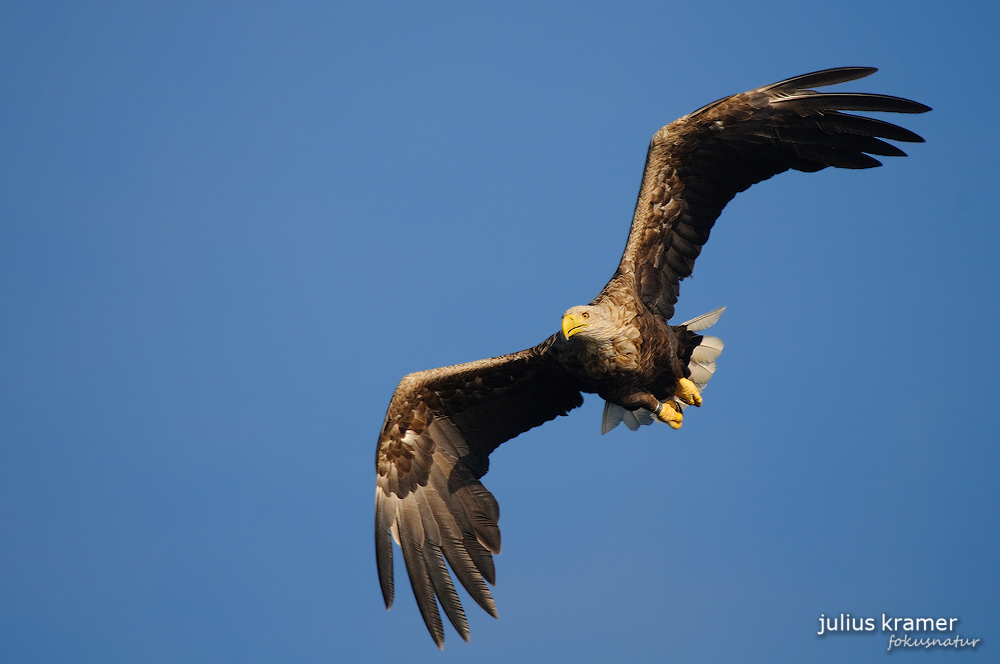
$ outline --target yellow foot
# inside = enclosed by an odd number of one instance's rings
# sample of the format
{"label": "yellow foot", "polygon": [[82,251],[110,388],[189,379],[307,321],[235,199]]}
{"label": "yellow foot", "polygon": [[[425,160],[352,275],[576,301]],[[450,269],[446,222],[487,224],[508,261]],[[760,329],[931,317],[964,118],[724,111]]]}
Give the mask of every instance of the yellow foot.
{"label": "yellow foot", "polygon": [[702,398],[698,389],[692,381],[682,377],[678,379],[677,386],[675,390],[675,396],[686,404],[700,407],[702,404]]}
{"label": "yellow foot", "polygon": [[679,429],[682,425],[683,415],[679,410],[678,406],[673,401],[669,401],[660,405],[654,414],[662,421],[666,423],[674,429]]}

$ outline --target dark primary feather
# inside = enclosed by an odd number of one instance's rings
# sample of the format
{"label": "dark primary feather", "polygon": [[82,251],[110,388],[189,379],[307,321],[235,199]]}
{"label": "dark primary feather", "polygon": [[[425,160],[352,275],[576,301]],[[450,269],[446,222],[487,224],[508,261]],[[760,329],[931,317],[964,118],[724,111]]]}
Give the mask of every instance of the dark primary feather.
{"label": "dark primary feather", "polygon": [[876,72],[878,68],[868,67],[839,67],[805,74],[794,77],[762,87],[761,90],[777,93],[804,89],[812,87],[824,87],[863,78]]}
{"label": "dark primary feather", "polygon": [[500,443],[582,404],[581,385],[544,354],[553,338],[537,347],[507,356],[412,374],[402,380],[390,404],[376,455],[377,480],[375,530],[376,558],[385,605],[390,608],[394,597],[392,531],[395,527],[419,610],[435,642],[442,647],[444,634],[437,601],[463,639],[469,640],[467,620],[445,564],[445,559],[471,597],[495,618],[496,608],[486,583],[496,583],[492,554],[500,552],[499,508],[494,498],[478,480],[488,470],[488,456]]}
{"label": "dark primary feather", "polygon": [[630,235],[618,272],[606,288],[617,288],[622,281],[634,283],[642,302],[668,320],[672,317],[679,292],[679,282],[689,276],[717,217],[733,196],[754,184],[789,169],[813,172],[830,166],[842,168],[870,168],[881,164],[874,156],[906,156],[902,150],[879,139],[913,142],[923,141],[917,134],[883,121],[841,112],[846,110],[915,113],[931,110],[925,105],[897,97],[864,93],[822,93],[809,89],[853,80],[873,73],[875,68],[849,67],[810,73],[716,101],[662,128],[651,141]]}
{"label": "dark primary feather", "polygon": [[[435,642],[443,648],[444,631],[437,603],[464,640],[469,638],[468,622],[449,573],[448,566],[476,602],[495,618],[497,611],[487,584],[496,582],[492,555],[500,552],[499,506],[479,480],[488,470],[488,455],[501,443],[580,405],[589,385],[565,372],[548,351],[556,336],[534,348],[506,356],[412,374],[402,380],[391,401],[378,443],[375,536],[377,568],[386,607],[394,601],[392,533],[398,535],[409,580],[422,616]],[[819,93],[812,89],[861,78],[875,72],[874,68],[848,67],[810,73],[719,100],[660,129],[651,140],[627,246],[617,271],[600,295],[636,312],[644,305],[667,321],[672,317],[681,279],[688,277],[720,211],[739,192],[784,170],[817,171],[827,167],[866,168],[881,165],[873,156],[904,156],[902,150],[881,140],[922,142],[916,133],[881,120],[849,114],[842,111],[925,112],[929,107],[908,100],[868,93]]]}

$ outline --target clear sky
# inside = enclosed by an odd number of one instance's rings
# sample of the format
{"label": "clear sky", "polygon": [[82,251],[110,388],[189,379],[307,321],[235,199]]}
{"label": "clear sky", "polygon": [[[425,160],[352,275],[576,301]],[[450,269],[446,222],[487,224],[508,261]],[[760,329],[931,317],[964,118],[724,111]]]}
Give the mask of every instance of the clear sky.
{"label": "clear sky", "polygon": [[[959,618],[954,634],[982,640],[974,652],[937,649],[912,657],[983,662],[1000,658],[1000,544],[998,176],[998,9],[985,3],[761,2],[532,3],[528,3],[4,2],[0,15],[0,662],[528,662],[543,661],[884,662],[889,633],[817,635],[820,616]],[[932,114],[889,117],[928,139],[875,171],[783,174],[740,195],[724,212],[678,303],[678,321],[727,305],[715,332],[727,342],[715,377],[679,432],[660,426],[600,435],[600,400],[501,446],[484,481],[500,502],[504,552],[496,558],[498,622],[465,598],[473,639],[466,645],[449,626],[445,653],[438,652],[419,618],[397,550],[397,602],[388,614],[382,606],[373,553],[374,446],[389,398],[404,373],[525,349],[555,332],[564,309],[588,302],[611,276],[624,245],[649,138],[660,126],[719,97],[809,71],[843,65],[877,66],[880,73],[842,88],[904,96],[934,106]]]}

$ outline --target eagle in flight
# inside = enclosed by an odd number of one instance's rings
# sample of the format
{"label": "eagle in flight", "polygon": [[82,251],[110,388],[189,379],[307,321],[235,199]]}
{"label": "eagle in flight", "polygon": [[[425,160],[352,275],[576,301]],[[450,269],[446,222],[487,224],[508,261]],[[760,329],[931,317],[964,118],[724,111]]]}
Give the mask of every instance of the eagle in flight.
{"label": "eagle in flight", "polygon": [[900,126],[843,111],[923,113],[930,107],[902,98],[866,93],[818,92],[812,89],[862,78],[875,72],[875,68],[843,67],[806,74],[716,101],[660,129],[651,139],[627,245],[614,276],[590,304],[571,307],[562,317],[561,330],[531,349],[498,357],[410,374],[401,380],[389,405],[376,450],[375,550],[384,605],[391,607],[394,598],[393,539],[400,545],[418,608],[435,643],[443,649],[444,633],[438,601],[457,632],[468,641],[469,625],[445,561],[474,600],[494,618],[498,612],[487,585],[496,583],[492,554],[500,553],[499,506],[480,480],[488,470],[489,454],[503,442],[583,404],[582,393],[596,393],[606,401],[602,429],[604,433],[623,420],[632,430],[657,420],[679,429],[685,406],[701,406],[701,390],[714,370],[722,341],[698,334],[717,320],[721,309],[679,325],[670,325],[682,280],[689,276],[721,210],[737,193],[788,169],[811,172],[830,167],[860,169],[882,165],[872,156],[906,156],[902,150],[879,139],[919,143],[924,139]]}

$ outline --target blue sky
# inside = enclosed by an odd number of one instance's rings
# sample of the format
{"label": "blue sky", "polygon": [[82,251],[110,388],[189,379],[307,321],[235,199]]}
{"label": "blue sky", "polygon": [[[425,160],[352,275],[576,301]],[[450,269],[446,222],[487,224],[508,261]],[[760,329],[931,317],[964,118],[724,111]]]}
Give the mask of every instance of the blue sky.
{"label": "blue sky", "polygon": [[[958,617],[957,634],[983,640],[974,652],[930,651],[931,660],[993,660],[1000,633],[998,390],[997,144],[997,10],[972,3],[741,3],[719,2],[434,4],[238,3],[4,3],[0,17],[0,660],[13,662],[612,661],[883,661],[887,633],[816,636],[820,615]],[[893,118],[928,139],[876,171],[785,174],[741,194],[724,212],[678,303],[679,321],[726,304],[716,332],[727,344],[702,407],[676,432],[662,426],[600,435],[598,400],[497,449],[484,482],[501,503],[504,551],[497,559],[499,622],[465,600],[473,632],[467,645],[449,628],[444,654],[432,645],[398,565],[396,607],[385,613],[376,578],[372,538],[375,441],[393,388],[404,373],[525,349],[557,330],[563,310],[590,300],[611,276],[624,245],[648,140],[660,126],[719,97],[816,69],[846,65],[878,66],[880,73],[843,88],[906,96],[934,107],[933,113]]]}

